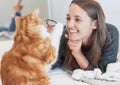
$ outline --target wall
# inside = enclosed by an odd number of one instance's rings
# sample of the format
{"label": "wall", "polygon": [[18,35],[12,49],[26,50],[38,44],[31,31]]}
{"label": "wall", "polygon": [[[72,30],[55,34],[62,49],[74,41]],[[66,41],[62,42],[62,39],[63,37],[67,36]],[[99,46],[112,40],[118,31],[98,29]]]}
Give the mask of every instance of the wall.
{"label": "wall", "polygon": [[[22,3],[24,6],[22,11],[22,15],[28,14],[29,13],[33,11],[34,9],[39,8],[40,10],[40,14],[39,14],[42,19],[46,20],[48,17],[48,7],[47,0],[23,0]],[[0,0],[0,26],[8,25],[10,23],[10,19],[14,12],[13,7],[13,6],[16,1],[17,0]]]}
{"label": "wall", "polygon": [[53,19],[59,22],[65,23],[66,19],[66,14],[69,7],[69,5],[72,0],[49,0],[51,1],[47,0],[49,1],[48,6],[50,11],[49,12],[49,18]]}

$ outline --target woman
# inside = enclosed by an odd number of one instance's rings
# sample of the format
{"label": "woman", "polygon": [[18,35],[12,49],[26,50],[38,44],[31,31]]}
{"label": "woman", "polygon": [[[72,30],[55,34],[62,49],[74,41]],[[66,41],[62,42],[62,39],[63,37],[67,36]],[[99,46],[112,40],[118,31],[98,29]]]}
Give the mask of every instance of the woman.
{"label": "woman", "polygon": [[104,71],[105,73],[107,64],[115,62],[117,57],[119,39],[118,35],[119,36],[118,30],[112,25],[106,24],[105,21],[105,17],[102,9],[99,3],[94,0],[73,0],[70,5],[67,15],[66,22],[66,27],[67,31],[65,30],[62,37],[60,46],[58,59],[56,63],[53,66],[53,68],[58,67],[56,66],[61,67],[61,66],[70,70],[72,70],[80,68],[84,70],[92,70],[95,68],[100,68],[103,73]]}

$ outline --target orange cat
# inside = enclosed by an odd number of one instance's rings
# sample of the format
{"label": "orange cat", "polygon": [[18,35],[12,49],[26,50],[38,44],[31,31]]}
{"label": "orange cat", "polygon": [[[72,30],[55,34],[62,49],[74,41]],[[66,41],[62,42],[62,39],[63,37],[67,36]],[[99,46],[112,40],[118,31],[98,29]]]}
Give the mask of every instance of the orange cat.
{"label": "orange cat", "polygon": [[38,17],[39,11],[38,9],[33,12],[25,16],[21,17],[17,17],[15,18],[16,24],[16,30],[14,39],[14,43],[12,47],[9,51],[4,54],[1,64],[1,73],[2,85],[49,85],[49,77],[44,68],[44,67],[46,64],[50,64],[55,58],[56,54],[55,48],[52,46],[50,38],[46,28],[45,27],[42,20]]}

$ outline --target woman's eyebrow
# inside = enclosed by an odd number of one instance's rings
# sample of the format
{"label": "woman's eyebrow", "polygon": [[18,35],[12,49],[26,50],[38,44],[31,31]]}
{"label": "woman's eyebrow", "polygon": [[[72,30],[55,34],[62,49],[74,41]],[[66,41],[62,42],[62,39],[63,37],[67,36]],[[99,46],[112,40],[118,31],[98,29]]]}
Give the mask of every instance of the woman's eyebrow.
{"label": "woman's eyebrow", "polygon": [[80,17],[82,16],[75,15],[75,17]]}
{"label": "woman's eyebrow", "polygon": [[66,16],[69,16],[69,14],[66,14]]}
{"label": "woman's eyebrow", "polygon": [[[80,17],[82,16],[76,15],[74,16],[76,17]],[[71,16],[68,14],[66,14],[66,16]]]}

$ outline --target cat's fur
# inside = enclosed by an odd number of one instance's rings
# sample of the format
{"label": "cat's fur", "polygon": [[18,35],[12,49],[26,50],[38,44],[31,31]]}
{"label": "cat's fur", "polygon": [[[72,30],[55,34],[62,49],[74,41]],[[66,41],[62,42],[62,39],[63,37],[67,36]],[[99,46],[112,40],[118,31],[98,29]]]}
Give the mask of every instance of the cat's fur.
{"label": "cat's fur", "polygon": [[43,22],[38,16],[39,11],[38,9],[33,12],[27,15],[21,17],[17,17],[15,18],[16,24],[16,30],[14,39],[14,43],[12,47],[9,51],[4,54],[1,64],[1,73],[2,85],[49,85],[49,81],[50,79],[44,68],[44,67],[46,64],[50,64],[55,58],[56,54],[55,48],[53,47],[51,43],[50,36],[47,32],[47,30],[43,24]]}

